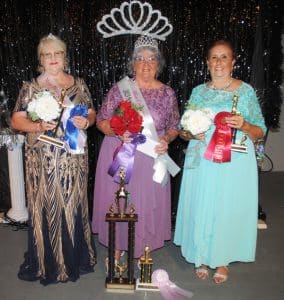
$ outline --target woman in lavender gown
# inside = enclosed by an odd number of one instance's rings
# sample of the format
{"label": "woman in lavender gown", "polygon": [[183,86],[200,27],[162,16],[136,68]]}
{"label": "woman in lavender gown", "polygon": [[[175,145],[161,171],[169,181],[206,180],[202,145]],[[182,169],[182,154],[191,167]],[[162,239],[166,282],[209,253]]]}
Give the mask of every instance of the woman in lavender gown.
{"label": "woman in lavender gown", "polygon": [[[169,180],[163,185],[153,181],[153,169],[154,159],[140,151],[136,151],[131,179],[126,187],[130,195],[130,202],[134,204],[138,219],[136,224],[134,257],[138,258],[143,254],[146,244],[153,250],[163,247],[165,241],[171,239],[171,217],[170,184]],[[158,138],[158,142],[154,149],[157,154],[162,155],[167,152],[168,144],[176,138],[178,131],[179,113],[175,93],[171,88],[156,79],[162,68],[163,62],[158,47],[157,41],[149,37],[142,36],[136,41],[130,67],[133,79],[129,79],[130,84],[135,84],[141,93],[150,113]],[[115,136],[109,122],[120,102],[125,98],[117,82],[110,90],[97,116],[97,126],[105,135],[100,151],[97,165],[95,182],[92,227],[94,233],[98,233],[99,242],[106,246],[108,245],[108,224],[105,220],[105,216],[114,200],[115,192],[119,189],[118,185],[108,173],[109,168],[112,161],[114,152],[121,143],[131,141],[127,133],[122,136]],[[116,244],[115,259],[119,260],[122,250],[127,250],[127,224],[119,223],[116,227]]]}

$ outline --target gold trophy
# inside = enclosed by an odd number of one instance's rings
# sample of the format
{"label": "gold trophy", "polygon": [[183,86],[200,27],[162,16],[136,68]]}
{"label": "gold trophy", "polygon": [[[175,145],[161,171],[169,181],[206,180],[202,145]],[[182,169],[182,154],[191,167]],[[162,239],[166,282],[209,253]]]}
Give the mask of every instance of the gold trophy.
{"label": "gold trophy", "polygon": [[[246,135],[243,135],[241,140],[239,144],[236,143],[236,138],[237,130],[236,128],[232,128],[231,132],[233,133],[231,135],[232,139],[231,150],[237,152],[247,153],[247,147],[245,144],[247,137]],[[233,101],[233,102],[231,114],[234,115],[240,115],[239,111],[238,113],[237,110],[238,100],[239,96],[235,95],[234,94]]]}
{"label": "gold trophy", "polygon": [[64,148],[65,147],[65,143],[57,138],[56,139],[58,129],[60,125],[61,120],[63,115],[64,109],[63,103],[66,91],[65,89],[62,89],[61,92],[59,103],[61,107],[61,111],[58,119],[57,122],[56,126],[53,131],[51,136],[50,136],[46,134],[41,134],[38,138],[38,140],[55,146],[60,148]]}
{"label": "gold trophy", "polygon": [[[122,167],[119,174],[120,178],[119,190],[116,193],[115,204],[111,205],[105,219],[109,224],[109,232],[108,255],[108,275],[106,279],[106,288],[109,290],[121,290],[134,291],[135,289],[136,280],[134,277],[134,254],[135,232],[135,224],[138,220],[138,216],[135,213],[135,209],[133,205],[128,205],[129,194],[125,187],[125,171]],[[117,222],[123,222],[128,223],[128,250],[127,263],[115,262],[115,232]]]}
{"label": "gold trophy", "polygon": [[152,278],[151,280],[153,265],[153,260],[150,256],[150,250],[149,245],[145,247],[144,255],[141,256],[139,260],[139,264],[141,268],[140,275],[140,279],[137,279],[136,285],[136,289],[138,290],[142,290],[159,291],[159,287],[156,285],[152,283]]}

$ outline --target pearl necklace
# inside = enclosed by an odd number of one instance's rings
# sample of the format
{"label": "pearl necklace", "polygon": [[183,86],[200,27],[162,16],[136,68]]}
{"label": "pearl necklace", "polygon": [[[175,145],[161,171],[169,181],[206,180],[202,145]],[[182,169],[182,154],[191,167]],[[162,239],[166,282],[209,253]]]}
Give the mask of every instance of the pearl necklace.
{"label": "pearl necklace", "polygon": [[231,78],[227,84],[223,87],[222,88],[218,88],[214,85],[212,81],[210,82],[208,86],[213,89],[216,90],[226,91],[231,85],[233,80],[233,78]]}

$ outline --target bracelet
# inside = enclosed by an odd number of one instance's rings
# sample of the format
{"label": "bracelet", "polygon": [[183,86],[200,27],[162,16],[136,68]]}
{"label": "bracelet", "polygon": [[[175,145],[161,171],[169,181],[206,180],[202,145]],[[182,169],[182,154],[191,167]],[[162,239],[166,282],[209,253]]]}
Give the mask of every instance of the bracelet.
{"label": "bracelet", "polygon": [[89,126],[90,124],[88,119],[86,119],[86,124],[83,129],[86,130]]}

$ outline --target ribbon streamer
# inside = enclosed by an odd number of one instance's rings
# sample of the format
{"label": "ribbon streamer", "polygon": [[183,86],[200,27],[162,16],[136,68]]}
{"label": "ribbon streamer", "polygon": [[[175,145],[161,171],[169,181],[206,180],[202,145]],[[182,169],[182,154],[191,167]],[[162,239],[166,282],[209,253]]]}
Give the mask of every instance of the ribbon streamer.
{"label": "ribbon streamer", "polygon": [[73,124],[72,118],[75,116],[80,116],[87,117],[88,113],[87,107],[81,104],[79,104],[77,105],[71,109],[70,114],[67,120],[65,129],[66,131],[64,139],[68,143],[71,150],[77,150],[78,146],[79,148],[84,147],[84,143],[82,143],[81,139],[77,138],[79,137],[80,130]]}
{"label": "ribbon streamer", "polygon": [[158,286],[160,291],[162,295],[165,300],[180,300],[191,299],[193,295],[194,294],[190,291],[185,290],[179,287],[175,284],[169,280],[169,278],[168,273],[164,270],[160,269],[153,271],[152,278],[152,283]]}
{"label": "ribbon streamer", "polygon": [[226,117],[231,117],[231,113],[227,112],[219,112],[215,117],[214,122],[216,127],[204,155],[204,158],[212,161],[221,163],[224,162],[231,162],[231,128],[227,124],[225,120]]}
{"label": "ribbon streamer", "polygon": [[114,153],[114,156],[113,161],[107,173],[113,177],[116,183],[120,183],[120,178],[119,174],[121,166],[125,169],[125,183],[128,183],[132,175],[135,154],[138,143],[139,144],[145,143],[146,139],[145,135],[144,135],[140,133],[136,133],[138,134],[133,134],[129,136],[132,140],[131,143],[124,143],[117,148]]}

